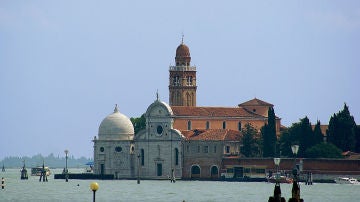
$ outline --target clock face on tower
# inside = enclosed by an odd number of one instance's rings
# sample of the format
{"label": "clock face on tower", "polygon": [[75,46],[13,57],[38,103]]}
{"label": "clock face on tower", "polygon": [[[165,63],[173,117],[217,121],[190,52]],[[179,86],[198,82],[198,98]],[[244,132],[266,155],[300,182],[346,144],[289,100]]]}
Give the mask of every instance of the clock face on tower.
{"label": "clock face on tower", "polygon": [[160,125],[158,125],[157,128],[157,134],[160,135],[161,135],[163,131],[163,127]]}

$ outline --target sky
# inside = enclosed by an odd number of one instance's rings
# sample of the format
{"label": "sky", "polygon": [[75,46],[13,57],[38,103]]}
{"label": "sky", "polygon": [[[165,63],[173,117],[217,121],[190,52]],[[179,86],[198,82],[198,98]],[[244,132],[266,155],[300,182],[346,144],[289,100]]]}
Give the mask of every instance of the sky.
{"label": "sky", "polygon": [[197,66],[197,106],[223,106],[232,107],[256,97],[273,104],[276,115],[281,118],[282,125],[289,126],[307,116],[314,125],[318,119],[323,124],[328,124],[331,116],[342,110],[345,102],[358,125],[360,122],[360,94],[358,89],[360,85],[360,1],[354,0],[342,1],[328,0],[306,1],[241,1],[237,0],[221,1],[206,0],[150,1],[129,0],[119,1],[66,0],[62,1],[52,1],[0,0],[0,160],[7,156],[30,156],[38,154],[64,156],[65,148],[75,157],[93,157],[93,137],[97,135],[99,125],[105,117],[113,112],[114,106],[118,104],[120,112],[130,117],[139,117],[156,98],[157,90],[161,100],[168,102],[169,65],[174,65],[175,52],[184,34],[184,42],[190,49],[192,65]]}

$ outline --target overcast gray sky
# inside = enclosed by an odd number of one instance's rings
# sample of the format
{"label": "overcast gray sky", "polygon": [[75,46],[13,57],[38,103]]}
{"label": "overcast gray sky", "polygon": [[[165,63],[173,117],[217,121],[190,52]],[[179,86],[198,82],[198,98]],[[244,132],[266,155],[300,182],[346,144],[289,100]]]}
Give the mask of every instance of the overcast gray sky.
{"label": "overcast gray sky", "polygon": [[197,105],[202,106],[236,106],[255,97],[275,105],[275,112],[282,120],[282,125],[289,126],[307,115],[313,124],[318,120],[327,125],[331,115],[341,110],[346,102],[356,122],[360,123],[360,101],[359,88],[360,64],[359,60],[360,44],[360,1],[320,1],[213,1],[209,0],[197,1],[184,0],[178,1],[139,1],[135,0],[115,1],[68,0],[64,1],[27,1],[1,0],[0,5],[0,158],[11,155],[16,156],[53,153],[62,156],[67,148],[73,156],[93,157],[92,139],[97,133],[99,124],[113,109],[116,102],[121,112],[130,117],[139,117],[155,99],[157,88],[162,101],[168,102],[168,67],[174,63],[175,51],[184,32],[184,42],[190,48],[193,65],[197,65]]}

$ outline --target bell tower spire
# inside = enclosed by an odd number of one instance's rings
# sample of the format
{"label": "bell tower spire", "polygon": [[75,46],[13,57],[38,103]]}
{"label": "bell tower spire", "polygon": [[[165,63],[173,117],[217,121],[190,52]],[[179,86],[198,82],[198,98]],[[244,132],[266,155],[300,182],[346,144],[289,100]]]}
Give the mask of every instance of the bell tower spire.
{"label": "bell tower spire", "polygon": [[175,66],[170,66],[169,71],[169,100],[170,106],[196,106],[196,91],[197,87],[196,82],[196,67],[190,65],[191,59],[189,47],[184,44],[184,36],[182,33],[182,37],[181,44],[176,48],[175,62]]}

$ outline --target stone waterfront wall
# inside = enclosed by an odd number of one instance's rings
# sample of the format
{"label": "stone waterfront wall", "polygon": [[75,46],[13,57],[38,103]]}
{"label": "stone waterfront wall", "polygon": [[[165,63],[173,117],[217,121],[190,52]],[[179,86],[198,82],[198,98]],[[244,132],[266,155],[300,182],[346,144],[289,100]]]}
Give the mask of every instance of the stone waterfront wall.
{"label": "stone waterfront wall", "polygon": [[[310,172],[314,174],[314,179],[317,178],[326,179],[331,178],[335,176],[360,176],[360,160],[332,159],[315,159],[297,158],[296,161],[303,173]],[[275,170],[276,168],[272,158],[246,158],[224,157],[223,160],[222,167],[223,169],[229,166],[240,166],[238,167],[247,166],[257,166],[259,167],[264,166],[268,170]],[[290,158],[282,158],[279,167],[280,170],[291,171],[294,166],[294,159]]]}

